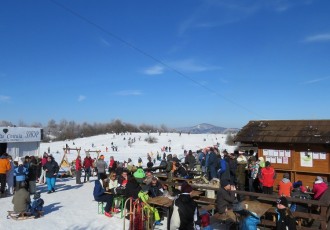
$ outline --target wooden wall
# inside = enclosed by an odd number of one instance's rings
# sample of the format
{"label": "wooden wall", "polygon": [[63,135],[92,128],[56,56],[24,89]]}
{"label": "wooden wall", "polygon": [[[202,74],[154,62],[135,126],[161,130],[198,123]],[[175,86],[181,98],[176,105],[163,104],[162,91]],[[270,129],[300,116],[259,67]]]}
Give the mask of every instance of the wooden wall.
{"label": "wooden wall", "polygon": [[[304,152],[308,150],[311,151],[308,147],[300,146],[296,146],[293,150],[293,146],[287,145],[277,146],[273,144],[269,145],[259,146],[258,152],[258,156],[263,156],[266,161],[266,156],[263,155],[264,149],[283,150],[288,150],[290,147],[291,153],[291,157],[288,158],[288,164],[279,163],[270,163],[276,169],[277,176],[274,187],[275,191],[279,182],[283,178],[283,174],[287,172],[290,174],[290,178],[292,183],[296,181],[301,180],[305,186],[313,187],[313,183],[315,180],[316,176],[322,176],[325,180],[330,181],[330,151],[326,151],[326,159],[312,159],[312,167],[305,167],[301,165],[301,159],[300,152]],[[324,151],[324,149],[313,147],[314,151]]]}

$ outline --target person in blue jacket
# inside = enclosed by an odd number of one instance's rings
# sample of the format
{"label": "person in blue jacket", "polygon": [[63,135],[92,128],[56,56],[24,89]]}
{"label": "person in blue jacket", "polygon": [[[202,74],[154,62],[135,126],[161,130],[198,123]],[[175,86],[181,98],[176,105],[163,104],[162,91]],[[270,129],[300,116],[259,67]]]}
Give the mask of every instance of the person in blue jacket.
{"label": "person in blue jacket", "polygon": [[218,165],[218,161],[219,162],[213,147],[211,147],[209,153],[208,161],[207,162],[207,166],[210,173],[209,178],[210,180],[214,178],[217,178],[217,171],[216,169]]}
{"label": "person in blue jacket", "polygon": [[15,168],[14,172],[16,187],[16,191],[20,190],[19,189],[19,186],[21,182],[25,182],[27,178],[28,172],[27,168],[24,167],[22,160],[19,160],[18,163],[18,167]]}
{"label": "person in blue jacket", "polygon": [[104,193],[106,192],[105,187],[107,186],[103,186],[107,183],[107,177],[105,174],[101,174],[101,178],[100,179],[95,181],[95,185],[94,187],[93,194],[95,201],[102,202],[106,202],[106,207],[105,205],[104,212],[105,216],[109,217],[113,217],[112,216],[110,212],[113,200],[113,195],[108,193]]}

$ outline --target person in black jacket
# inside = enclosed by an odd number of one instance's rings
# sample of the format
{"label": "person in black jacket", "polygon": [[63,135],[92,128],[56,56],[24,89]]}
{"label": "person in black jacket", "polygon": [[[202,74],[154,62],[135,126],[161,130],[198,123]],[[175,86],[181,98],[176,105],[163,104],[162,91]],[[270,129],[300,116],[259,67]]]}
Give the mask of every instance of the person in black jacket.
{"label": "person in black jacket", "polygon": [[234,192],[230,192],[236,190],[234,186],[230,184],[230,181],[226,180],[228,181],[223,181],[221,182],[221,186],[217,193],[217,212],[220,214],[224,214],[230,209],[231,209],[236,197]]}
{"label": "person in black jacket", "polygon": [[188,178],[188,173],[186,169],[183,165],[178,162],[175,163],[176,169],[173,173],[175,177]]}
{"label": "person in black jacket", "polygon": [[28,186],[30,194],[35,194],[36,190],[37,172],[38,165],[37,164],[37,159],[33,156],[31,156],[29,161],[28,174],[28,180],[29,186]]}
{"label": "person in black jacket", "polygon": [[276,220],[276,230],[284,230],[288,229],[292,230],[296,230],[296,222],[295,218],[292,213],[288,207],[288,200],[286,199],[287,198],[283,196],[276,200],[277,206],[276,213],[277,211]]}
{"label": "person in black jacket", "polygon": [[197,203],[193,200],[190,194],[191,193],[193,189],[192,188],[187,182],[183,182],[181,186],[181,193],[178,197],[174,202],[170,225],[170,229],[188,230],[199,229],[200,229],[200,221]]}
{"label": "person in black jacket", "polygon": [[59,169],[58,163],[55,161],[52,155],[49,155],[47,159],[47,163],[43,166],[44,171],[45,169],[46,174],[46,178],[48,190],[48,194],[49,193],[55,192],[55,187],[56,179]]}
{"label": "person in black jacket", "polygon": [[148,194],[150,197],[154,197],[161,196],[163,195],[164,191],[161,184],[156,177],[154,177],[151,179],[151,183],[149,185]]}
{"label": "person in black jacket", "polygon": [[[134,200],[138,198],[138,194],[141,190],[141,188],[137,181],[136,180],[134,176],[130,175],[128,177],[128,181],[123,192],[123,195],[127,198],[128,198],[132,197],[133,199]],[[130,204],[128,201],[127,204],[126,208],[129,210],[130,210]]]}

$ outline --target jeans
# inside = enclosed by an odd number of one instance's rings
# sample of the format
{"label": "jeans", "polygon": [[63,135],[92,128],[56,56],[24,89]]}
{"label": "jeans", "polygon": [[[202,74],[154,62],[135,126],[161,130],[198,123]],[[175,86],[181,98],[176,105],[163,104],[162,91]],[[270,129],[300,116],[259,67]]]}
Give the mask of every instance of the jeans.
{"label": "jeans", "polygon": [[89,167],[87,168],[85,168],[84,178],[84,182],[86,182],[86,178],[87,176],[87,181],[89,181],[90,176],[91,172],[91,168]]}
{"label": "jeans", "polygon": [[0,174],[0,180],[1,188],[0,189],[1,193],[4,193],[5,192],[6,182],[6,174]]}
{"label": "jeans", "polygon": [[81,170],[77,170],[76,173],[76,184],[81,184],[81,179],[82,171]]}
{"label": "jeans", "polygon": [[56,190],[55,189],[55,187],[56,177],[50,177],[52,178],[46,177],[48,191]]}
{"label": "jeans", "polygon": [[113,195],[111,194],[104,194],[98,197],[95,200],[99,202],[106,202],[106,205],[104,209],[105,212],[110,212],[110,210],[112,206],[113,199]]}
{"label": "jeans", "polygon": [[44,169],[41,169],[41,174],[39,180],[40,185],[41,183],[45,183],[46,181],[46,173]]}

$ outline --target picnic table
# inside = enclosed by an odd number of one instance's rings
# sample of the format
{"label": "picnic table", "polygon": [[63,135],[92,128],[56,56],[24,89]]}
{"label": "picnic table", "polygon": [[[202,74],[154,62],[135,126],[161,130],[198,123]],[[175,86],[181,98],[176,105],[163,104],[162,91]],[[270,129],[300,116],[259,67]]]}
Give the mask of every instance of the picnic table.
{"label": "picnic table", "polygon": [[167,217],[167,229],[169,230],[170,228],[170,223],[171,215],[173,207],[173,200],[167,197],[163,196],[157,196],[159,197],[149,198],[147,202],[147,203],[153,206],[158,206],[163,208],[166,209]]}
{"label": "picnic table", "polygon": [[158,197],[149,198],[148,200],[148,204],[151,204],[159,206],[165,207],[167,208],[172,206],[173,204],[173,200],[168,198],[169,197],[161,196],[156,196]]}

